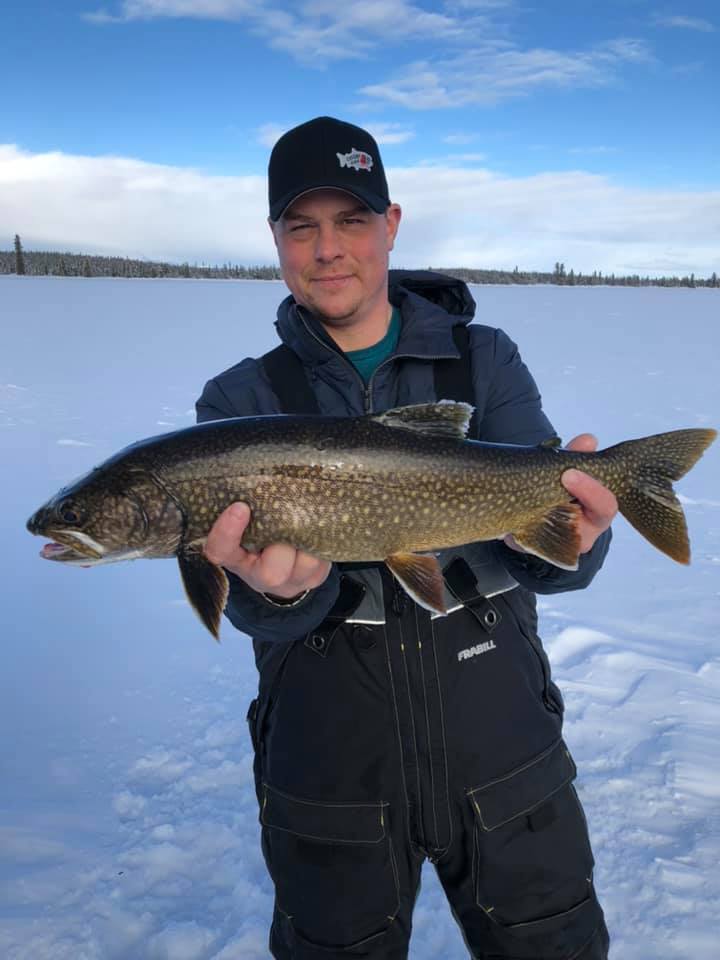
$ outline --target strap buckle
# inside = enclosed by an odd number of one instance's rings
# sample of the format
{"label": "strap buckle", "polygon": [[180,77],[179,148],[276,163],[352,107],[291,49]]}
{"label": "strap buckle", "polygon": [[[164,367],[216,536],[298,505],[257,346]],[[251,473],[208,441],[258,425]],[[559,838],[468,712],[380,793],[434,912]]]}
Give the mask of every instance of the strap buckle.
{"label": "strap buckle", "polygon": [[502,615],[498,607],[488,598],[478,593],[477,586],[477,581],[465,559],[457,556],[443,571],[446,584],[451,592],[474,617],[486,633],[490,634],[495,630],[502,620]]}
{"label": "strap buckle", "polygon": [[346,575],[340,575],[340,588],[338,597],[333,607],[319,626],[307,633],[303,645],[323,658],[327,657],[332,641],[337,631],[354,612],[358,608],[366,590],[364,585]]}

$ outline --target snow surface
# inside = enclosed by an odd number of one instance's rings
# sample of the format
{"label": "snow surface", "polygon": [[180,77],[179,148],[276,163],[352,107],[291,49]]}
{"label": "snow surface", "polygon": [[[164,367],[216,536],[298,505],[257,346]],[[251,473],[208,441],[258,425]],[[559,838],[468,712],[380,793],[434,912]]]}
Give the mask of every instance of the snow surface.
{"label": "snow surface", "polygon": [[[261,857],[245,710],[257,686],[249,642],[225,623],[222,645],[214,645],[186,605],[174,562],[119,564],[83,571],[39,560],[40,541],[26,534],[24,521],[55,490],[134,439],[193,423],[193,403],[207,377],[274,344],[272,318],[285,289],[280,283],[0,277],[0,455],[2,459],[2,672],[0,676],[0,956],[9,960],[242,960],[265,959],[272,895]],[[610,558],[590,590],[541,599],[541,630],[568,706],[565,733],[579,766],[578,785],[588,817],[597,861],[596,880],[613,939],[613,957],[629,960],[712,960],[720,927],[720,644],[720,444],[716,444],[680,485],[693,543],[693,566],[674,565],[618,519]],[[720,298],[717,291],[609,288],[475,287],[479,320],[503,327],[516,339],[543,392],[546,411],[565,439],[587,429],[598,433],[602,445],[673,428],[720,424],[718,376]],[[411,960],[460,960],[467,955],[433,872],[427,868],[415,915]]]}

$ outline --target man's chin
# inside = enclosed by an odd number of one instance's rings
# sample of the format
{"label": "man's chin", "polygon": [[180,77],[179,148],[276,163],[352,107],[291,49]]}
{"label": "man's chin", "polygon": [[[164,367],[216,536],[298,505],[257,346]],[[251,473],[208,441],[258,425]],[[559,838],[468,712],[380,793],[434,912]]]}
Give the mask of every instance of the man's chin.
{"label": "man's chin", "polygon": [[314,300],[306,305],[310,310],[320,321],[329,326],[346,326],[351,324],[357,319],[361,302],[344,300],[323,297]]}
{"label": "man's chin", "polygon": [[358,319],[357,308],[347,311],[328,312],[324,310],[317,310],[316,315],[322,324],[331,327],[344,327],[352,325]]}

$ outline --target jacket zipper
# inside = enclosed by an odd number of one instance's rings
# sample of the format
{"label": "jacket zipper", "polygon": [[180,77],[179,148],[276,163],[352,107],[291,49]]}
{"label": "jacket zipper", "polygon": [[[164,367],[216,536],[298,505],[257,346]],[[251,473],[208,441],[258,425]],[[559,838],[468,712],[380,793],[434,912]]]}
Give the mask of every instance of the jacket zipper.
{"label": "jacket zipper", "polygon": [[[419,359],[432,361],[448,359],[457,359],[457,355],[436,355],[430,356],[424,355],[394,354],[386,359],[373,371],[367,385],[351,362],[347,358],[343,352],[337,348],[336,352],[346,363],[360,383],[362,392],[364,413],[368,415],[373,413],[372,392],[372,385],[376,374],[383,366],[391,361],[403,359]],[[300,312],[300,317],[306,330],[315,341],[328,350],[333,350],[317,336]]]}

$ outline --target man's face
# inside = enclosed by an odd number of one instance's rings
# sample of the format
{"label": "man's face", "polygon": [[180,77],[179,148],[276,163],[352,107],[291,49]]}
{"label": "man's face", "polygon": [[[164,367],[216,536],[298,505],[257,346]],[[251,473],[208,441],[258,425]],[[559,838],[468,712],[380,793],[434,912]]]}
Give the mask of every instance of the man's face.
{"label": "man's face", "polygon": [[393,246],[401,215],[400,207],[393,203],[384,214],[376,214],[351,195],[334,189],[318,189],[300,197],[289,206],[278,222],[270,223],[279,256],[283,277],[295,300],[318,316],[329,326],[349,326],[362,321],[387,305],[387,274],[389,253]]}

